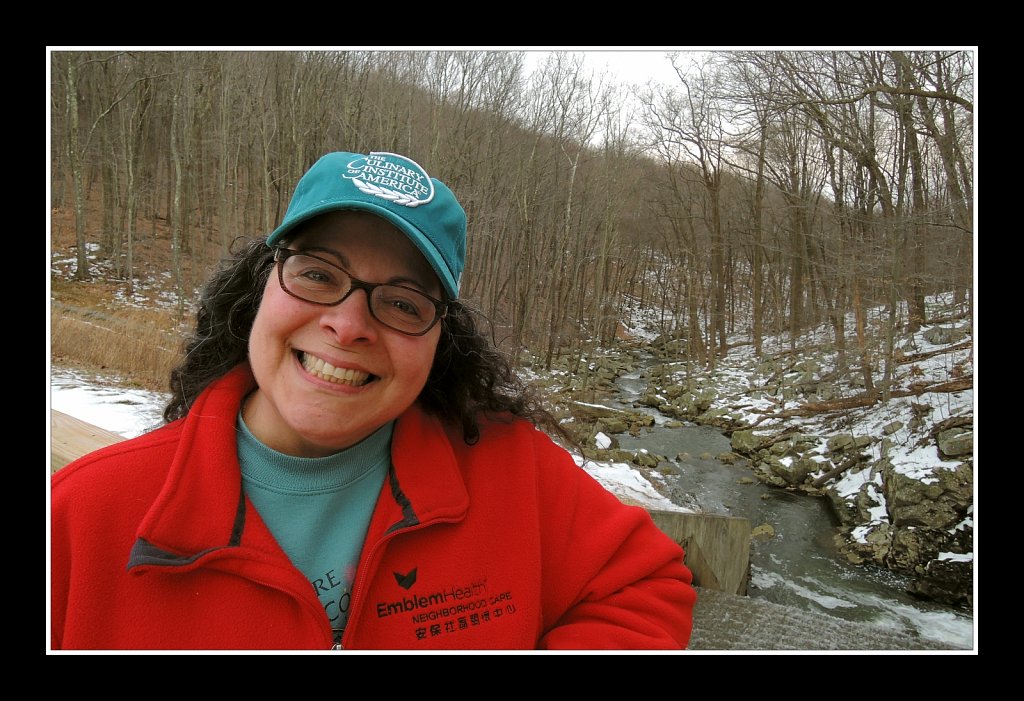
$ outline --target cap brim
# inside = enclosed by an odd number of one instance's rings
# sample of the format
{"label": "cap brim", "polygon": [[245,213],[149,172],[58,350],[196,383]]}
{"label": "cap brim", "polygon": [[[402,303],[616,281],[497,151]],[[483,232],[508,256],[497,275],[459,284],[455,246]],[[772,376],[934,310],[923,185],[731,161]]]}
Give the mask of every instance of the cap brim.
{"label": "cap brim", "polygon": [[418,249],[436,273],[447,295],[452,299],[456,299],[459,293],[458,286],[443,258],[431,240],[414,225],[385,208],[372,203],[355,200],[349,200],[342,202],[326,203],[304,211],[302,215],[284,222],[267,237],[267,246],[276,246],[291,231],[297,226],[324,213],[347,210],[368,212],[386,220],[402,232]]}

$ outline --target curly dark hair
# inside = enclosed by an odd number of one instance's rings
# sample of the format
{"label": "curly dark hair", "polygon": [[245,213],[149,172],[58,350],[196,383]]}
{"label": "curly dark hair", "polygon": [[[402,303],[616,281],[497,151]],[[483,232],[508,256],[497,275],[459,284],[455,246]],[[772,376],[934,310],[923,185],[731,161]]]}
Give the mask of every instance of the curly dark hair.
{"label": "curly dark hair", "polygon": [[[576,441],[543,405],[536,392],[517,375],[510,361],[482,331],[476,320],[486,317],[461,300],[450,300],[441,323],[441,334],[428,380],[418,399],[425,410],[460,427],[467,445],[479,440],[479,419],[482,414],[494,417],[516,415],[574,445]],[[169,423],[185,416],[194,400],[207,386],[246,359],[250,334],[268,277],[274,268],[274,250],[266,245],[266,238],[239,238],[233,243],[231,254],[201,289],[195,325],[184,347],[184,357],[170,372],[170,399],[163,412],[164,420]]]}

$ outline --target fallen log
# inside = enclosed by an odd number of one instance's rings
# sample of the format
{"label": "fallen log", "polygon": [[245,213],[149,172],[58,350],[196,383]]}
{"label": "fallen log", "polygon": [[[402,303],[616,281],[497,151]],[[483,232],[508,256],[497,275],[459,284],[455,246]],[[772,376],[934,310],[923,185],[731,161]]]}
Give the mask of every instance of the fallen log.
{"label": "fallen log", "polygon": [[949,429],[964,426],[973,426],[974,422],[973,415],[969,416],[952,416],[934,425],[929,432],[932,438],[936,438],[941,433]]}
{"label": "fallen log", "polygon": [[811,485],[815,488],[820,488],[830,481],[849,469],[858,464],[864,460],[864,455],[858,454],[849,457],[839,465],[823,475],[814,480]]}
{"label": "fallen log", "polygon": [[964,319],[969,317],[972,311],[966,308],[963,312],[956,314],[939,317],[935,317],[927,319],[927,325],[936,325],[946,323],[950,323]]}
{"label": "fallen log", "polygon": [[953,351],[968,349],[973,345],[973,341],[966,341],[955,346],[945,347],[932,351],[916,353],[909,355],[905,355],[899,358],[898,363],[903,364],[916,362]]}
{"label": "fallen log", "polygon": [[918,383],[913,384],[909,390],[894,391],[891,396],[915,396],[926,393],[950,393],[962,391],[973,388],[973,375],[929,385]]}
{"label": "fallen log", "polygon": [[[821,413],[869,407],[881,400],[881,393],[876,391],[854,397],[818,402],[808,402],[798,407],[763,416],[751,425],[756,426],[765,420],[770,419],[813,416]],[[927,393],[953,393],[973,388],[973,375],[963,378],[931,384],[923,383],[916,383],[904,390],[893,390],[890,394],[890,398],[917,396]]]}

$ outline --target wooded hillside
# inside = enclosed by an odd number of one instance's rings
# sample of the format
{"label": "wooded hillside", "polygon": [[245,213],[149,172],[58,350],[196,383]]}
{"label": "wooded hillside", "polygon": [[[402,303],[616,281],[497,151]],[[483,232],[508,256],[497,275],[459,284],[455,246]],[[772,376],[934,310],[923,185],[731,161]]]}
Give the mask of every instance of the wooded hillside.
{"label": "wooded hillside", "polygon": [[[696,66],[691,53],[674,56],[679,82],[631,92],[586,69],[579,54],[560,53],[529,74],[520,51],[227,52],[223,51],[53,51],[50,55],[51,192],[53,212],[68,212],[75,223],[78,280],[87,280],[86,247],[95,243],[129,293],[136,275],[133,251],[140,241],[166,226],[174,284],[182,307],[192,303],[196,286],[237,235],[266,235],[278,224],[300,175],[323,153],[337,150],[398,152],[409,156],[453,188],[469,216],[468,257],[462,295],[493,320],[499,340],[511,350],[576,357],[625,333],[620,312],[625,304],[664,309],[665,333],[681,336],[690,359],[711,366],[735,333],[744,333],[758,349],[763,335],[788,332],[795,345],[802,329],[827,319],[868,389],[885,388],[898,359],[893,332],[924,325],[924,296],[952,289],[968,314],[973,286],[974,152],[974,55],[973,51],[711,52]],[[870,338],[865,331],[865,310],[881,302],[889,306],[888,334]],[[182,261],[189,259],[199,273],[184,276]]]}

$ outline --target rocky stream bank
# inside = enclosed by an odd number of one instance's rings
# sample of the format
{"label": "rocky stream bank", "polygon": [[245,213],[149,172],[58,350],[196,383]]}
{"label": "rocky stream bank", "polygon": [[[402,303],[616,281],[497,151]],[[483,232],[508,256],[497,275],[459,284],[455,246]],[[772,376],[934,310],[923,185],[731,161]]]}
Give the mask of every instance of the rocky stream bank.
{"label": "rocky stream bank", "polygon": [[[715,427],[731,438],[731,451],[712,456],[722,462],[748,461],[752,479],[779,489],[828,499],[840,525],[834,531],[835,546],[853,564],[886,569],[909,578],[908,592],[919,598],[973,611],[974,600],[974,473],[972,356],[969,327],[950,325],[929,327],[903,340],[888,399],[866,392],[859,374],[843,369],[841,356],[828,343],[809,336],[798,353],[789,347],[755,357],[749,346],[736,346],[709,371],[680,360],[682,339],[662,337],[648,342],[625,343],[589,359],[584,370],[556,367],[537,375],[566,426],[572,430],[592,460],[630,463],[646,473],[657,488],[660,476],[684,470],[688,455],[662,456],[646,450],[621,450],[616,435],[642,436],[658,422],[661,427],[681,426],[685,422]],[[644,380],[646,390],[623,406],[618,379],[631,374]],[[772,523],[754,524],[754,537],[773,537]]]}

